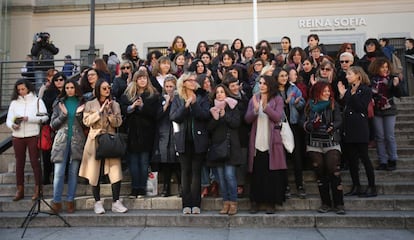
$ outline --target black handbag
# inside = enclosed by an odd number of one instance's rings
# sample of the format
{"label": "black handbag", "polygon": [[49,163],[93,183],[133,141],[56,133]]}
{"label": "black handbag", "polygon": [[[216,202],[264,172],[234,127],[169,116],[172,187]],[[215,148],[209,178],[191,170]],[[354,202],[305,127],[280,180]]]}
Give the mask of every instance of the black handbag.
{"label": "black handbag", "polygon": [[223,161],[226,159],[230,158],[231,149],[230,140],[230,133],[228,132],[227,131],[225,140],[220,143],[214,143],[210,145],[208,150],[207,153],[207,161],[210,161],[214,162],[219,161]]}
{"label": "black handbag", "polygon": [[113,134],[109,133],[105,133],[97,136],[96,138],[97,146],[98,144],[96,151],[96,160],[101,160],[107,158],[120,158],[124,156],[126,152],[126,147],[127,149],[126,143],[122,134],[118,133]]}

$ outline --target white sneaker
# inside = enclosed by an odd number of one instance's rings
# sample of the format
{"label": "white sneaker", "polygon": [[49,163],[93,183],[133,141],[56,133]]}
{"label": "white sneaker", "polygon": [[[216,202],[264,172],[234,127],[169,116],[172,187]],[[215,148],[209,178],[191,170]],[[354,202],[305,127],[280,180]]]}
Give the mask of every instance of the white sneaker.
{"label": "white sneaker", "polygon": [[192,210],[192,214],[200,214],[201,213],[201,209],[198,207],[193,207]]}
{"label": "white sneaker", "polygon": [[101,199],[100,201],[96,201],[94,205],[94,210],[96,214],[104,214],[105,212],[105,210],[103,206],[103,202]]}
{"label": "white sneaker", "polygon": [[116,200],[118,201],[112,203],[112,212],[123,213],[127,212],[128,210],[122,203],[120,200]]}
{"label": "white sneaker", "polygon": [[183,213],[184,215],[191,214],[191,208],[189,207],[184,207],[183,209]]}

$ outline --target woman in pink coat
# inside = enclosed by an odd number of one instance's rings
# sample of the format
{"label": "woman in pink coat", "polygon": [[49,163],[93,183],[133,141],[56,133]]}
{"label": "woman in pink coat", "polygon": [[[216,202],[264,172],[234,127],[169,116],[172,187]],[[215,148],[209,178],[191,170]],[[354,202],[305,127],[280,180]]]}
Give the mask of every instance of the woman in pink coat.
{"label": "woman in pink coat", "polygon": [[279,96],[275,81],[271,76],[260,76],[259,85],[260,92],[251,98],[245,117],[246,122],[252,123],[252,127],[250,136],[248,168],[252,175],[250,195],[251,206],[250,213],[257,213],[260,203],[265,206],[267,215],[275,213],[275,204],[282,205],[285,199],[285,192],[287,175],[287,169],[284,150],[280,133],[280,123],[284,114],[284,106],[283,99]]}

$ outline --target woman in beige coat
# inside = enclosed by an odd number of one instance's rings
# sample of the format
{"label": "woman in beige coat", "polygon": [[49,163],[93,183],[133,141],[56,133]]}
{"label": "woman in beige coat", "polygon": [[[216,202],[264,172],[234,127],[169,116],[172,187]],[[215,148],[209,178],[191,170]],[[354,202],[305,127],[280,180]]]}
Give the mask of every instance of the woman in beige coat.
{"label": "woman in beige coat", "polygon": [[122,121],[121,113],[119,104],[110,97],[110,86],[105,80],[99,80],[95,86],[94,93],[96,98],[86,103],[83,118],[83,123],[90,128],[84,149],[82,161],[79,172],[79,176],[87,178],[89,180],[95,200],[94,211],[98,214],[106,213],[103,207],[103,202],[100,198],[100,191],[99,178],[101,174],[108,175],[112,186],[112,194],[113,198],[112,209],[113,212],[126,212],[127,210],[119,199],[122,176],[121,163],[121,158],[109,158],[101,160],[95,160],[96,148],[96,136],[105,132],[115,133],[115,129],[121,125]]}

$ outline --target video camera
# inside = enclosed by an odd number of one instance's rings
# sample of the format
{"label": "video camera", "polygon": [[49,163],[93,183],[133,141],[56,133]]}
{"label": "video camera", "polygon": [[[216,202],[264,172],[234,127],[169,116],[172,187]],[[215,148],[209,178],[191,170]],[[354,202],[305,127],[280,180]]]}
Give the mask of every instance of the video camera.
{"label": "video camera", "polygon": [[49,41],[50,35],[49,33],[45,32],[38,32],[40,33],[36,33],[34,36],[34,37],[33,41],[36,42],[39,37],[42,41],[42,42],[46,42],[45,43]]}

